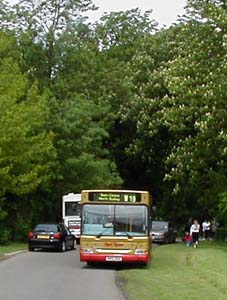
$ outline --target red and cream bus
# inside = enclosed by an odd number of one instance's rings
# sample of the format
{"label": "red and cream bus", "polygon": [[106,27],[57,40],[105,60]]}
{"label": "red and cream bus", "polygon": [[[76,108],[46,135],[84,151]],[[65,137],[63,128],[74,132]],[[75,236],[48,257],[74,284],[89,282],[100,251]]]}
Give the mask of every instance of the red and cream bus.
{"label": "red and cream bus", "polygon": [[151,256],[151,240],[149,232],[150,224],[150,215],[151,197],[148,191],[120,190],[83,190],[81,193],[81,200],[82,206],[81,221],[80,256],[80,260],[89,264],[97,262],[111,262],[134,263],[148,264]]}

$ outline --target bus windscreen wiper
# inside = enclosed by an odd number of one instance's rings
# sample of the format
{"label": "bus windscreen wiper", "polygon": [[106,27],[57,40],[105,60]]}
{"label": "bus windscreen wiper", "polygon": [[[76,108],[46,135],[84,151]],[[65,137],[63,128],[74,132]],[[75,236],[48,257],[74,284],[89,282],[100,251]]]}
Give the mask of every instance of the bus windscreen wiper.
{"label": "bus windscreen wiper", "polygon": [[132,236],[129,232],[125,232],[128,238],[132,238]]}
{"label": "bus windscreen wiper", "polygon": [[96,238],[100,238],[102,235],[103,237],[103,235],[107,230],[108,229],[104,229],[104,230],[96,235]]}
{"label": "bus windscreen wiper", "polygon": [[96,235],[96,238],[100,238],[103,234],[105,230]]}

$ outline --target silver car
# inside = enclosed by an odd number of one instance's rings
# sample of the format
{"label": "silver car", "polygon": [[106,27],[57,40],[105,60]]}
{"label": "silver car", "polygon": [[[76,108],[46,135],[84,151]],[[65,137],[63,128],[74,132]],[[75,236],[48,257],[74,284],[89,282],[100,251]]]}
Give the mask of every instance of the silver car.
{"label": "silver car", "polygon": [[171,243],[175,243],[176,241],[177,234],[176,229],[175,231],[169,221],[152,221],[151,224],[151,229],[150,233],[151,233],[152,242],[157,243],[166,243],[164,244]]}

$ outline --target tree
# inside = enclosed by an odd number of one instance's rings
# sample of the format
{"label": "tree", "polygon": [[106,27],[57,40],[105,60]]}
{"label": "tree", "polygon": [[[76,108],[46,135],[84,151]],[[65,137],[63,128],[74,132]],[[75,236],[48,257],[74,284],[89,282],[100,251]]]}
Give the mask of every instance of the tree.
{"label": "tree", "polygon": [[[217,204],[218,194],[225,191],[224,178],[226,178],[226,156],[225,152],[226,144],[226,112],[225,108],[226,86],[225,75],[226,57],[225,33],[220,26],[226,17],[226,9],[221,5],[224,1],[208,1],[210,2],[193,1],[191,8],[192,8],[194,13],[185,27],[181,37],[183,47],[178,58],[170,63],[168,69],[165,73],[166,81],[171,96],[165,98],[168,105],[163,111],[163,117],[162,121],[166,123],[171,132],[178,135],[179,139],[172,152],[167,159],[167,163],[172,167],[169,173],[165,177],[175,180],[176,184],[174,192],[179,194],[184,190],[188,192],[197,190],[197,197],[199,202],[202,207],[206,207],[210,213],[217,213]],[[200,13],[200,19],[196,16]],[[198,4],[201,4],[198,9]]]}
{"label": "tree", "polygon": [[[225,191],[226,167],[226,112],[225,108],[226,88],[226,55],[225,30],[224,26],[226,10],[223,6],[223,1],[188,1],[188,8],[190,13],[185,21],[165,32],[168,39],[167,49],[171,49],[172,57],[165,55],[161,65],[158,69],[154,69],[152,62],[153,55],[140,57],[140,66],[145,65],[144,61],[151,61],[151,69],[144,74],[151,75],[143,78],[143,86],[140,81],[136,89],[139,93],[132,104],[126,116],[134,115],[136,122],[137,138],[130,148],[130,152],[139,153],[148,161],[156,162],[154,145],[162,146],[159,153],[163,153],[159,166],[165,166],[165,175],[164,180],[172,190],[172,197],[167,193],[172,202],[166,202],[164,207],[174,209],[175,216],[183,210],[188,214],[188,206],[193,213],[204,207],[211,214],[217,213],[217,203],[218,195]],[[177,36],[172,35],[177,31]],[[136,67],[139,65],[135,62]]]}
{"label": "tree", "polygon": [[[120,112],[120,118],[122,126],[131,126],[131,132],[128,136],[128,142],[125,146],[127,156],[133,163],[137,162],[135,169],[137,174],[141,174],[140,183],[143,187],[152,191],[155,204],[158,208],[159,215],[164,215],[168,210],[168,218],[170,218],[170,210],[175,213],[173,205],[169,210],[169,205],[164,202],[170,202],[170,192],[166,192],[171,188],[163,184],[163,180],[165,172],[165,159],[169,152],[171,145],[171,137],[168,130],[160,120],[160,116],[163,106],[162,99],[168,92],[162,75],[162,71],[168,61],[171,61],[176,55],[176,46],[177,42],[175,40],[179,33],[180,29],[179,27],[166,30],[162,30],[154,35],[148,35],[135,50],[134,56],[128,66],[127,84],[130,89],[130,96],[121,107]],[[135,178],[133,183],[138,182],[138,178]],[[163,209],[165,205],[168,209]]]}
{"label": "tree", "polygon": [[95,30],[97,39],[99,43],[100,55],[99,54],[101,67],[98,74],[98,91],[97,95],[100,103],[104,104],[108,103],[109,107],[109,117],[108,124],[110,124],[109,129],[110,136],[107,143],[116,162],[121,175],[124,179],[124,187],[131,188],[145,188],[146,184],[143,183],[142,173],[143,166],[140,159],[129,156],[126,150],[134,135],[135,130],[133,120],[128,120],[124,123],[121,122],[121,111],[133,96],[132,85],[129,79],[134,71],[130,66],[137,52],[156,31],[156,22],[150,18],[151,12],[146,12],[143,15],[138,8],[124,12],[114,12],[103,16],[96,25]]}
{"label": "tree", "polygon": [[89,10],[93,10],[95,7],[90,0],[69,0],[71,1],[61,0],[40,1],[32,0],[21,0],[16,4],[9,7],[3,6],[1,18],[4,25],[7,28],[15,31],[19,38],[19,42],[22,54],[24,58],[24,68],[28,70],[30,76],[34,81],[38,76],[41,86],[45,85],[60,71],[61,67],[58,60],[59,54],[59,48],[58,41],[62,34],[66,33],[74,33],[86,18],[81,14]]}
{"label": "tree", "polygon": [[[53,135],[45,129],[46,121],[48,117],[47,99],[45,94],[40,94],[35,84],[30,85],[26,75],[22,74],[16,62],[19,54],[14,48],[15,42],[12,37],[0,32],[0,54],[1,58],[0,67],[0,142],[0,189],[1,199],[5,198],[2,207],[2,217],[6,217],[7,211],[3,210],[10,198],[25,196],[30,193],[35,191],[39,186],[48,181],[51,177],[50,161],[54,158],[55,153],[52,142]],[[17,209],[22,208],[24,204],[22,200],[18,205]]]}

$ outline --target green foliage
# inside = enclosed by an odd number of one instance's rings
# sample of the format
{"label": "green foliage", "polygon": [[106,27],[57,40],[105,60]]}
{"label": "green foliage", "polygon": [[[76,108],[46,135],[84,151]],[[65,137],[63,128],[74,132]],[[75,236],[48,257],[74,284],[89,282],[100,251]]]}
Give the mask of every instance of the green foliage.
{"label": "green foliage", "polygon": [[[1,185],[0,190],[1,199],[0,226],[7,223],[6,218],[12,218],[11,210],[6,209],[9,200],[8,195],[15,195],[19,197],[25,195],[34,191],[42,184],[51,178],[51,174],[49,160],[53,158],[55,153],[52,142],[52,134],[45,129],[46,120],[48,116],[47,99],[45,94],[40,94],[35,83],[30,85],[26,75],[22,74],[17,63],[16,63],[18,52],[13,50],[14,40],[2,33],[0,34],[0,54],[1,58],[0,67],[0,143],[0,181]],[[1,240],[8,239],[9,234],[12,239],[11,229],[5,228],[1,232]],[[18,207],[25,205],[22,200]],[[15,222],[22,217],[18,215]]]}
{"label": "green foliage", "polygon": [[219,193],[218,195],[219,201],[218,205],[220,217],[227,223],[227,193],[225,190],[223,193]]}
{"label": "green foliage", "polygon": [[[225,39],[225,33],[220,31],[213,18],[212,11],[216,9],[215,5],[207,4],[208,8],[205,4],[201,7],[201,16],[204,18],[202,22],[196,20],[184,26],[181,35],[181,40],[185,46],[181,50],[179,57],[172,61],[165,70],[164,74],[170,95],[164,98],[167,105],[163,110],[162,120],[166,125],[171,133],[179,138],[166,160],[167,165],[171,167],[170,171],[166,175],[165,179],[172,179],[176,182],[174,193],[180,193],[184,192],[185,184],[194,189],[200,189],[200,198],[203,202],[207,197],[206,207],[215,207],[217,203],[214,198],[217,198],[219,193],[225,190],[226,172],[226,155],[225,151],[227,143],[226,136],[227,131],[225,102],[226,86],[225,74],[226,56],[225,58],[226,47],[222,40]],[[207,9],[208,14],[204,17],[204,9]],[[214,179],[223,177],[221,181]],[[216,194],[211,193],[216,189]]]}
{"label": "green foliage", "polygon": [[[166,31],[156,35],[153,40],[159,37],[169,53],[168,56],[162,46],[157,45],[156,50],[152,42],[153,49],[146,47],[145,55],[136,55],[134,62],[134,72],[137,76],[132,77],[132,82],[137,85],[135,89],[136,95],[130,99],[129,104],[122,110],[122,119],[135,121],[136,135],[129,148],[131,155],[141,155],[150,170],[154,170],[154,164],[159,166],[159,182],[167,196],[163,201],[165,207],[170,207],[172,202],[178,203],[177,207],[184,211],[188,201],[191,213],[196,208],[204,207],[211,214],[216,214],[218,194],[225,191],[226,173],[226,147],[227,143],[226,136],[227,129],[226,103],[226,82],[225,78],[226,54],[225,31],[220,28],[217,18],[221,17],[213,12],[218,10],[223,18],[226,11],[216,3],[203,1],[188,1],[188,7],[191,11],[186,21]],[[160,48],[164,55],[157,58],[154,64],[154,53],[159,53]],[[194,201],[189,201],[194,192]],[[149,68],[143,68],[148,62]],[[165,214],[170,213],[165,208]],[[199,6],[198,2],[204,4]],[[182,200],[177,202],[177,198]]]}
{"label": "green foliage", "polygon": [[227,242],[227,228],[222,227],[218,227],[215,232],[215,240],[225,242]]}
{"label": "green foliage", "polygon": [[[62,84],[62,77],[55,80],[55,87],[59,94],[64,94],[63,98],[51,102],[51,109],[54,117],[51,121],[51,126],[55,133],[55,144],[58,155],[58,178],[60,190],[60,194],[72,191],[79,191],[87,186],[107,187],[112,186],[118,186],[122,181],[117,174],[115,163],[111,161],[111,157],[108,149],[104,147],[105,141],[110,137],[106,129],[107,126],[105,122],[108,106],[101,106],[91,101],[88,101],[86,96],[77,92],[77,87],[81,84],[77,80],[77,74],[69,69],[70,76],[75,77],[75,81],[70,80],[65,82],[64,87]],[[88,86],[91,83],[81,82],[82,85]],[[77,82],[76,86],[72,82]],[[85,88],[85,93],[89,88]],[[65,75],[66,80],[69,77]]]}
{"label": "green foliage", "polygon": [[[60,220],[62,194],[79,191],[84,188],[119,188],[146,189],[152,192],[158,216],[183,222],[190,216],[200,219],[204,213],[226,220],[226,178],[227,130],[226,101],[227,91],[226,28],[227,12],[224,1],[191,0],[187,2],[187,13],[180,23],[168,29],[158,30],[149,10],[143,14],[137,9],[106,14],[92,26],[85,22],[84,12],[94,8],[92,1],[67,1],[63,0],[39,1],[21,0],[19,4],[11,6],[4,1],[0,1],[0,19],[2,26],[0,36],[0,227],[4,228],[1,235],[21,238],[29,226],[40,219]],[[26,219],[25,223],[17,221],[21,216]]]}
{"label": "green foliage", "polygon": [[75,32],[80,25],[86,18],[81,14],[89,10],[94,10],[95,8],[91,0],[76,0],[72,1],[60,0],[41,1],[29,0],[21,0],[20,2],[10,7],[6,6],[3,7],[1,17],[2,21],[6,28],[13,29],[19,38],[18,41],[22,54],[25,60],[23,63],[25,63],[24,68],[29,70],[29,74],[33,80],[39,79],[41,87],[45,86],[50,83],[51,80],[60,70],[61,65],[59,61],[59,50],[62,54],[62,43],[59,47],[59,41],[62,35],[66,32],[70,33]]}
{"label": "green foliage", "polygon": [[[130,59],[133,54],[134,50],[138,47],[140,42],[142,41],[155,30],[157,23],[150,19],[151,11],[147,11],[143,15],[139,9],[133,9],[125,12],[122,11],[118,12],[113,12],[108,15],[104,15],[96,24],[96,31],[100,46],[103,50],[107,50],[111,56],[115,56],[119,60],[126,60]],[[121,48],[125,49],[123,56],[119,56],[119,52]]]}
{"label": "green foliage", "polygon": [[37,90],[34,85],[29,87],[25,76],[20,73],[16,65],[9,59],[2,59],[0,76],[1,80],[0,108],[1,112],[0,119],[0,141],[1,159],[0,163],[1,183],[1,190],[3,194],[7,191],[18,195],[25,194],[35,189],[42,181],[47,179],[48,169],[48,158],[51,154],[53,150],[51,142],[51,136],[42,128],[45,123],[46,109],[45,98],[37,94]]}
{"label": "green foliage", "polygon": [[12,238],[10,229],[8,228],[7,228],[1,224],[0,227],[1,232],[0,237],[0,245],[6,245],[10,242]]}

